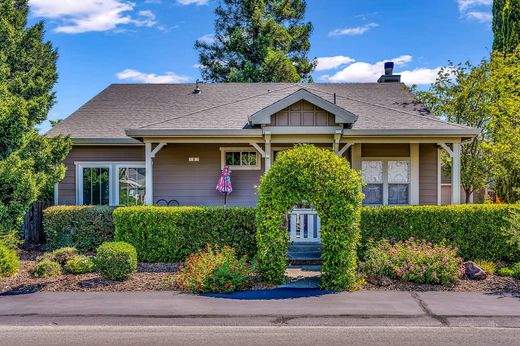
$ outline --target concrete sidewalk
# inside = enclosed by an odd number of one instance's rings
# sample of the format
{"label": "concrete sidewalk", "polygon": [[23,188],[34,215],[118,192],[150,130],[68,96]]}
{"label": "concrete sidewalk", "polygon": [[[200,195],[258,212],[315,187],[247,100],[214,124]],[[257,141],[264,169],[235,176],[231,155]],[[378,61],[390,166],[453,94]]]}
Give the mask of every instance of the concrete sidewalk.
{"label": "concrete sidewalk", "polygon": [[31,318],[38,320],[47,320],[51,318],[70,321],[80,318],[84,320],[91,318],[96,320],[121,318],[138,320],[143,319],[211,320],[218,324],[218,319],[229,319],[246,323],[253,320],[276,321],[289,321],[293,324],[307,322],[314,325],[325,321],[337,323],[349,320],[382,321],[387,320],[393,323],[412,323],[435,326],[468,324],[473,325],[478,321],[479,325],[520,327],[520,297],[502,296],[479,293],[436,292],[360,291],[351,293],[346,292],[315,297],[277,300],[238,300],[204,297],[173,292],[44,292],[25,295],[0,297],[0,323]]}

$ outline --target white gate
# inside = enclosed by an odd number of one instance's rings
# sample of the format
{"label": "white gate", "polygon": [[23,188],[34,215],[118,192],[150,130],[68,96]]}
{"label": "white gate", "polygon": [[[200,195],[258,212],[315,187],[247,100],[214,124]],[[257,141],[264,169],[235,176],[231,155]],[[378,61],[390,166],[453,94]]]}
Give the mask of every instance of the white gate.
{"label": "white gate", "polygon": [[311,242],[320,243],[321,239],[320,228],[321,230],[320,219],[315,210],[308,208],[295,208],[288,213],[288,229],[291,242]]}

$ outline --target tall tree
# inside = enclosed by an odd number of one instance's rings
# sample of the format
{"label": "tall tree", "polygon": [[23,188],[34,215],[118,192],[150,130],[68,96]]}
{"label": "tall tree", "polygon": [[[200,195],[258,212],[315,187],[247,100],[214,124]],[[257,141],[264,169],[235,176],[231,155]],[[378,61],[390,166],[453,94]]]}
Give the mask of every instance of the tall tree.
{"label": "tall tree", "polygon": [[55,95],[52,90],[57,78],[56,66],[57,52],[50,43],[44,41],[44,26],[42,22],[27,27],[28,0],[0,0],[0,173],[0,235],[15,231],[19,228],[23,217],[29,207],[40,195],[44,188],[62,179],[66,168],[61,163],[70,149],[71,144],[69,138],[48,138],[39,134],[36,127],[46,120],[48,112],[55,102]]}
{"label": "tall tree", "polygon": [[486,161],[488,151],[485,143],[489,140],[490,134],[489,126],[491,118],[490,109],[493,98],[490,80],[490,65],[486,60],[482,60],[481,64],[473,67],[470,63],[455,65],[451,63],[440,71],[436,80],[432,85],[429,91],[416,92],[418,97],[432,113],[442,119],[459,124],[481,129],[481,133],[470,141],[462,145],[461,154],[461,183],[466,195],[466,203],[468,203],[473,192],[487,186],[491,173]]}
{"label": "tall tree", "polygon": [[493,49],[495,51],[501,52],[506,55],[512,53],[520,43],[520,0],[494,0],[493,7],[493,30],[494,34]]}
{"label": "tall tree", "polygon": [[311,74],[316,65],[316,61],[308,59],[307,55],[310,48],[310,42],[309,38],[312,31],[312,24],[304,21],[306,5],[306,0],[221,0],[216,10],[215,35],[211,40],[197,40],[194,47],[198,50],[202,76],[205,80],[215,82],[288,82],[311,81]]}

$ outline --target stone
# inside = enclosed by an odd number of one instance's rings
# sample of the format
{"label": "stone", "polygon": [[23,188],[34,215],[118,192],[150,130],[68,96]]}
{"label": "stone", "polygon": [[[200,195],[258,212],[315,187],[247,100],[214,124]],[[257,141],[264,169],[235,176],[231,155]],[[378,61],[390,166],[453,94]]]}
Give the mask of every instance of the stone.
{"label": "stone", "polygon": [[474,280],[482,280],[486,279],[487,275],[485,271],[472,261],[468,261],[463,263],[464,269],[464,274],[463,278],[465,279]]}
{"label": "stone", "polygon": [[392,284],[392,280],[389,278],[385,276],[369,275],[368,275],[366,279],[367,282],[374,285],[384,287],[390,286]]}

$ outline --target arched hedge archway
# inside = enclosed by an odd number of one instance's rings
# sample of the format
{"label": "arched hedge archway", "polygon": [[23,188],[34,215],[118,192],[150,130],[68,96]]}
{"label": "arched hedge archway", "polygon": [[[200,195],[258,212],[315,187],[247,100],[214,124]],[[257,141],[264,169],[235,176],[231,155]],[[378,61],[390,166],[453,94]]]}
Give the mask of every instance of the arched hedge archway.
{"label": "arched hedge archway", "polygon": [[351,168],[347,160],[339,157],[331,151],[311,145],[305,144],[280,153],[270,170],[262,176],[258,192],[259,197],[257,215],[257,241],[258,251],[257,255],[258,269],[264,281],[273,284],[283,283],[286,264],[286,255],[289,243],[289,235],[284,227],[286,214],[296,205],[304,202],[314,206],[321,219],[322,265],[321,288],[326,289],[342,290],[354,288],[356,280],[357,245],[360,237],[359,230],[360,209],[363,197],[361,190],[361,182],[359,174]]}

